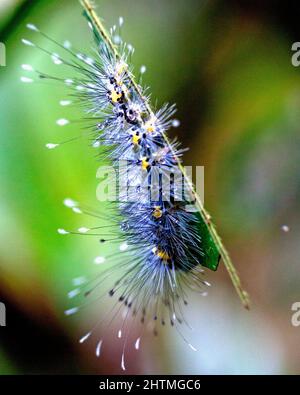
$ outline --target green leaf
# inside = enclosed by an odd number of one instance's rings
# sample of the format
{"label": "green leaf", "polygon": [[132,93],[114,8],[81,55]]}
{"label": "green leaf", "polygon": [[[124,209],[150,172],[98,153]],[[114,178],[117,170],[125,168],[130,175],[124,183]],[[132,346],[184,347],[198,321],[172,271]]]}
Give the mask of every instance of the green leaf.
{"label": "green leaf", "polygon": [[196,215],[199,222],[199,231],[201,238],[201,250],[204,254],[204,256],[201,255],[199,261],[201,265],[208,268],[213,271],[217,270],[220,260],[220,254],[218,249],[211,235],[207,226],[200,213],[198,212]]}

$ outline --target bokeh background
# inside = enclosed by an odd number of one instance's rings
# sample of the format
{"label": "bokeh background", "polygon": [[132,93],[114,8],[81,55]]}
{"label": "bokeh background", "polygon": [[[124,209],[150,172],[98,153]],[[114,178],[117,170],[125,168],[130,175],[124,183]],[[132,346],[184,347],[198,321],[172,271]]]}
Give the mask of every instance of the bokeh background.
{"label": "bokeh background", "polygon": [[[291,65],[292,43],[300,40],[297,6],[290,2],[273,1],[191,0],[97,0],[98,12],[109,27],[122,15],[125,19],[123,37],[137,48],[132,62],[137,69],[144,63],[148,68],[143,81],[151,86],[152,96],[160,102],[176,102],[181,126],[173,133],[191,150],[185,154],[185,164],[205,165],[205,202],[229,250],[252,300],[251,312],[242,309],[222,263],[217,273],[207,273],[213,285],[207,298],[192,297],[187,316],[195,330],[188,335],[199,351],[192,352],[172,330],[164,330],[158,339],[144,337],[139,353],[129,347],[127,355],[127,373],[217,374],[300,374],[300,328],[291,325],[291,305],[300,299],[300,248],[299,239],[300,179],[299,172],[300,148],[300,69]],[[78,132],[79,124],[62,130],[54,121],[63,116],[78,118],[80,114],[77,108],[64,110],[58,104],[66,92],[52,83],[20,84],[21,63],[29,63],[44,71],[53,70],[51,60],[43,53],[22,45],[20,41],[23,37],[37,41],[46,49],[48,44],[25,28],[26,23],[34,23],[61,43],[68,38],[78,49],[89,50],[91,43],[90,33],[77,0],[28,1],[0,0],[0,39],[7,47],[7,67],[0,67],[0,230],[0,299],[7,307],[7,326],[0,328],[0,374],[35,373],[120,373],[121,344],[114,335],[107,338],[101,359],[96,359],[92,345],[78,343],[78,337],[89,329],[88,314],[69,319],[63,312],[69,305],[66,294],[72,288],[71,278],[94,272],[93,258],[101,253],[101,245],[94,239],[83,237],[62,237],[55,232],[58,227],[75,228],[82,225],[82,219],[68,211],[61,203],[67,195],[93,206],[98,205],[95,194],[97,183],[95,154],[84,139],[50,151],[43,148],[47,142],[61,140]],[[288,233],[282,229],[283,224],[289,227]],[[91,314],[103,314],[95,308]]]}

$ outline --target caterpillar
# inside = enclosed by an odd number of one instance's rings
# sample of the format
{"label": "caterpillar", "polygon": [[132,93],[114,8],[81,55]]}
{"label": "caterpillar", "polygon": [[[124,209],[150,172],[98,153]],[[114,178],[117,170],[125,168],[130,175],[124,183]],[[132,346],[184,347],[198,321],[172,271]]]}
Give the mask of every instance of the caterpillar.
{"label": "caterpillar", "polygon": [[[89,0],[81,0],[83,8],[95,41],[95,48],[92,56],[76,51],[67,40],[62,44],[43,33],[35,24],[26,24],[31,32],[38,34],[56,46],[63,54],[52,52],[27,39],[22,39],[23,44],[39,49],[52,58],[54,64],[67,66],[74,75],[63,78],[44,73],[27,64],[21,65],[24,71],[30,73],[34,72],[38,80],[53,80],[66,86],[71,92],[73,100],[63,100],[59,103],[64,107],[76,102],[83,110],[83,118],[87,122],[92,146],[97,149],[102,160],[108,160],[120,180],[126,179],[125,187],[105,213],[80,204],[69,198],[63,202],[76,213],[107,220],[110,224],[90,228],[82,227],[75,232],[61,228],[57,231],[63,235],[74,233],[95,235],[103,243],[112,245],[112,252],[107,256],[98,256],[95,263],[110,265],[96,277],[88,281],[83,276],[74,280],[74,289],[69,292],[69,298],[83,297],[83,302],[65,311],[66,315],[72,315],[85,307],[89,298],[94,302],[110,297],[114,300],[113,305],[79,341],[84,344],[98,330],[103,332],[121,315],[121,325],[116,337],[124,339],[121,356],[121,369],[126,370],[125,358],[126,348],[130,342],[131,328],[139,326],[140,334],[134,341],[134,348],[139,350],[142,334],[149,329],[157,336],[161,327],[172,326],[192,350],[197,350],[187,339],[181,327],[189,326],[183,313],[188,301],[188,291],[192,290],[206,296],[209,284],[204,277],[204,269],[217,270],[221,257],[245,308],[249,306],[248,295],[242,288],[239,277],[221,240],[212,222],[182,165],[182,156],[184,152],[178,141],[169,139],[166,132],[172,127],[178,127],[179,121],[173,118],[176,106],[163,105],[159,110],[152,110],[148,88],[142,87],[141,79],[146,68],[142,66],[139,79],[135,79],[131,62],[134,48],[121,39],[122,16],[117,24],[107,33]],[[105,339],[100,337],[95,344],[95,353],[98,358],[101,354]],[[62,127],[71,122],[67,118],[60,118],[56,123]],[[34,78],[22,75],[21,80],[24,84],[34,82]],[[53,150],[62,143],[47,143],[46,148]],[[112,283],[104,290],[107,281]]]}

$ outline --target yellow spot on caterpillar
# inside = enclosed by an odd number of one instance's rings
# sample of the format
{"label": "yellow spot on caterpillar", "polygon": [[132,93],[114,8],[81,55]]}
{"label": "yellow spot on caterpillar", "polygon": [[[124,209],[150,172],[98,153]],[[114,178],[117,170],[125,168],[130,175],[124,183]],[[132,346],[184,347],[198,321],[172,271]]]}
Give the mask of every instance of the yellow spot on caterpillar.
{"label": "yellow spot on caterpillar", "polygon": [[113,89],[110,94],[111,101],[114,103],[117,103],[118,102],[118,98],[119,100],[122,96],[122,93],[119,93],[115,91],[117,90]]}
{"label": "yellow spot on caterpillar", "polygon": [[139,142],[141,138],[141,136],[136,134],[133,134],[132,137],[132,142],[134,145],[138,145]]}
{"label": "yellow spot on caterpillar", "polygon": [[150,133],[152,133],[154,131],[154,127],[152,123],[148,123],[146,127],[146,130]]}
{"label": "yellow spot on caterpillar", "polygon": [[170,257],[166,251],[161,250],[156,247],[155,246],[152,250],[152,252],[162,260],[167,263],[168,263],[168,260],[170,260]]}
{"label": "yellow spot on caterpillar", "polygon": [[154,125],[154,121],[151,119],[147,121],[146,122],[144,126],[147,132],[151,133],[154,132],[155,128]]}
{"label": "yellow spot on caterpillar", "polygon": [[162,214],[162,211],[160,206],[154,206],[154,209],[152,215],[157,219],[161,218]]}
{"label": "yellow spot on caterpillar", "polygon": [[149,159],[147,157],[143,157],[141,163],[143,171],[144,170],[148,170],[146,169],[150,166],[149,162]]}

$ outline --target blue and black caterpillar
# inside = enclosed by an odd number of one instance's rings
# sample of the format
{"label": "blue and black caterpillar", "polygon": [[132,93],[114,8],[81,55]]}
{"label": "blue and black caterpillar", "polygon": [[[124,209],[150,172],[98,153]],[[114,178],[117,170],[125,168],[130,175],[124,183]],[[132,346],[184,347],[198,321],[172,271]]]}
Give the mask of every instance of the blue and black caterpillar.
{"label": "blue and black caterpillar", "polygon": [[[101,236],[100,242],[120,243],[120,253],[110,256],[111,266],[103,272],[99,278],[87,283],[81,279],[75,281],[77,288],[70,292],[71,299],[80,294],[85,298],[100,291],[105,281],[116,276],[116,280],[105,294],[116,299],[114,307],[109,311],[110,319],[104,318],[97,322],[94,329],[81,338],[79,342],[84,342],[103,322],[111,324],[123,307],[126,311],[117,337],[125,337],[122,355],[121,366],[125,370],[124,353],[131,331],[127,323],[130,317],[133,325],[139,323],[148,325],[154,334],[158,335],[158,326],[172,325],[191,348],[196,349],[186,340],[179,326],[185,322],[183,308],[187,303],[187,290],[191,289],[205,295],[205,287],[210,284],[204,280],[204,266],[216,271],[221,253],[226,264],[229,258],[204,208],[200,205],[190,184],[186,185],[176,181],[185,179],[181,162],[183,151],[177,141],[170,141],[166,134],[169,127],[178,126],[178,121],[172,118],[176,107],[166,105],[156,112],[152,111],[147,90],[135,81],[130,64],[133,48],[122,41],[119,30],[123,23],[123,18],[119,18],[119,29],[114,25],[109,35],[104,29],[88,0],[82,3],[96,42],[95,58],[73,51],[69,42],[61,45],[48,37],[32,24],[26,26],[31,30],[37,32],[65,51],[69,59],[43,49],[30,41],[23,39],[24,44],[37,47],[50,55],[54,63],[67,65],[77,74],[71,78],[58,78],[35,70],[39,78],[60,81],[72,90],[76,101],[83,107],[92,125],[92,145],[99,149],[99,154],[108,158],[120,178],[126,178],[126,187],[119,194],[119,199],[113,203],[113,211],[105,214],[94,213],[69,199],[64,203],[76,212],[105,217],[111,223],[107,233],[108,237]],[[246,295],[240,286],[239,280],[232,266],[229,272],[240,295],[245,303]],[[100,355],[103,339],[96,344],[96,356]],[[80,309],[80,305],[65,311],[69,316]],[[80,228],[78,233],[87,233],[95,228]],[[57,123],[63,127],[70,122],[61,118]],[[22,65],[25,71],[35,71],[30,65]],[[30,77],[20,77],[23,82],[34,82]],[[135,342],[135,349],[140,347],[140,335]],[[58,144],[48,143],[47,148],[56,148]],[[58,229],[61,234],[76,233]],[[98,264],[109,258],[98,257]],[[64,100],[61,105],[68,105],[72,101]],[[141,74],[146,70],[142,67]]]}

